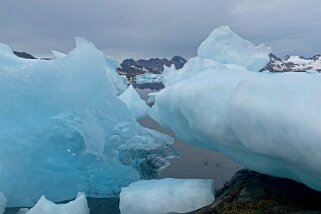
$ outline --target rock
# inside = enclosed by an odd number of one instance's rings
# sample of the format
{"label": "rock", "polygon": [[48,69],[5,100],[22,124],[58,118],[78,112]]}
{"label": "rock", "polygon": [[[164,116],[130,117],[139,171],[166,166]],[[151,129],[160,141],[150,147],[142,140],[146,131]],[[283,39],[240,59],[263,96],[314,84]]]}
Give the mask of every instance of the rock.
{"label": "rock", "polygon": [[321,214],[321,192],[313,190],[304,185],[288,179],[277,178],[244,169],[237,172],[233,177],[222,189],[217,191],[216,200],[213,204],[196,211],[192,214],[273,214]]}

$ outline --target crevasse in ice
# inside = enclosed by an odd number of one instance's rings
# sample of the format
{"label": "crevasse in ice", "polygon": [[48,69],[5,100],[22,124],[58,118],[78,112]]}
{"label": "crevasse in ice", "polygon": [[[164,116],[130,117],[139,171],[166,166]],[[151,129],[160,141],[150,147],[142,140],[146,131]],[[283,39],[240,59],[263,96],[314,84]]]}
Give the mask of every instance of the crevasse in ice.
{"label": "crevasse in ice", "polygon": [[163,126],[171,128],[179,138],[193,145],[221,152],[242,164],[246,167],[270,175],[288,178],[301,182],[317,190],[321,190],[321,100],[321,75],[317,73],[281,73],[277,74],[254,72],[260,70],[268,60],[269,48],[263,49],[264,45],[256,46],[233,34],[228,27],[221,27],[211,33],[208,39],[203,42],[198,51],[198,56],[189,60],[180,72],[166,72],[165,81],[166,88],[155,95],[155,103],[150,112],[151,116]]}
{"label": "crevasse in ice", "polygon": [[[110,69],[115,66],[91,43],[82,38],[76,38],[76,47],[66,56],[51,60],[29,60],[16,57],[8,46],[0,44],[0,184],[0,189],[7,197],[9,207],[18,206],[32,206],[43,195],[51,201],[57,202],[74,198],[78,192],[83,192],[92,197],[107,197],[118,196],[121,187],[141,178],[149,178],[153,177],[169,164],[169,159],[174,157],[175,153],[169,145],[173,139],[151,130],[140,127],[125,105],[115,94],[121,91],[117,84],[115,70]],[[106,72],[115,72],[106,76]]]}

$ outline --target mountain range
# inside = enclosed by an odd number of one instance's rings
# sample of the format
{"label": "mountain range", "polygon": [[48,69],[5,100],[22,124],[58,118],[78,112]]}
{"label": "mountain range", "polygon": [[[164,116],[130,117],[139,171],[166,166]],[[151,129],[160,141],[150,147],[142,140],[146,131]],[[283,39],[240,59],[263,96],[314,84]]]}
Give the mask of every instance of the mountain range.
{"label": "mountain range", "polygon": [[267,64],[263,70],[268,70],[272,72],[303,72],[311,70],[315,70],[316,71],[321,72],[321,56],[320,54],[309,58],[306,58],[302,56],[287,56],[283,59],[278,58],[278,57],[273,54],[270,54],[270,62]]}
{"label": "mountain range", "polygon": [[124,75],[129,79],[130,79],[136,76],[136,75],[148,73],[159,74],[163,72],[164,68],[164,66],[170,67],[170,66],[174,65],[176,69],[180,69],[184,66],[187,61],[187,60],[182,57],[178,56],[174,56],[173,58],[169,60],[165,58],[162,59],[158,58],[152,58],[147,60],[143,59],[136,60],[132,59],[125,59],[120,65],[117,69],[118,73]]}
{"label": "mountain range", "polygon": [[[188,61],[182,57],[178,56],[174,56],[173,58],[169,60],[165,58],[162,59],[158,58],[152,58],[147,60],[143,59],[136,60],[132,59],[125,59],[120,65],[117,69],[118,73],[124,75],[129,79],[134,77],[139,74],[151,73],[156,74],[160,74],[164,70],[164,66],[170,67],[170,66],[174,65],[176,69],[181,69],[185,64]],[[312,57],[308,58],[301,56],[291,56],[289,55],[282,59],[273,54],[270,54],[270,62],[260,71],[267,70],[273,72],[303,72],[313,70],[321,72],[321,54],[316,55]],[[28,59],[36,59],[36,57],[26,52],[14,51],[14,54],[20,57]]]}

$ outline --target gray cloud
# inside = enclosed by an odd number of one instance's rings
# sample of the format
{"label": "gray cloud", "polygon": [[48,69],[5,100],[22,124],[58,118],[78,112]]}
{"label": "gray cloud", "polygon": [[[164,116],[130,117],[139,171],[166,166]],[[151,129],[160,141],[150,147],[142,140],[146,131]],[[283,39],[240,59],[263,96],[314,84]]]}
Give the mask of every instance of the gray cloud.
{"label": "gray cloud", "polygon": [[15,50],[23,50],[40,56],[47,55],[52,49],[67,53],[74,45],[73,40],[75,36],[83,36],[94,42],[98,48],[110,55],[119,59],[127,57],[170,57],[174,55],[181,55],[187,57],[195,56],[198,45],[213,29],[221,25],[230,25],[233,30],[240,35],[256,43],[265,43],[271,46],[275,53],[282,56],[286,54],[302,54],[308,56],[321,52],[321,23],[319,19],[321,12],[321,0],[272,0],[268,1],[246,0],[200,0],[196,1],[176,0],[164,0],[160,1],[148,0],[48,0],[30,0],[26,1],[16,0],[6,0],[0,2],[0,42],[8,44]]}

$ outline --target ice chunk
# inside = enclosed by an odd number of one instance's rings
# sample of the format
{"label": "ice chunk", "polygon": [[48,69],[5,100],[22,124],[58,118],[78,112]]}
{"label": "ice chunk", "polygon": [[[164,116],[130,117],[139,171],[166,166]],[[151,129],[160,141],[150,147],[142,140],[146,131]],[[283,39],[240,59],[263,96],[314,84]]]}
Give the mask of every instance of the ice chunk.
{"label": "ice chunk", "polygon": [[0,189],[7,197],[9,207],[31,207],[43,194],[51,201],[57,202],[71,199],[79,192],[84,192],[91,197],[111,197],[118,196],[121,187],[141,178],[151,178],[155,176],[165,167],[169,164],[169,159],[175,157],[175,151],[167,144],[172,143],[172,139],[164,135],[139,126],[124,103],[115,94],[113,83],[106,77],[106,65],[111,67],[102,52],[98,51],[93,44],[81,38],[76,39],[77,46],[66,57],[50,60],[28,60],[15,57],[8,46],[0,45],[0,184]]}
{"label": "ice chunk", "polygon": [[45,196],[42,196],[35,206],[29,210],[28,211],[24,210],[23,212],[27,214],[89,214],[89,210],[87,202],[86,195],[83,193],[79,193],[76,199],[66,204],[56,204],[48,200],[47,200]]}
{"label": "ice chunk", "polygon": [[221,26],[213,31],[205,41],[199,46],[197,54],[199,58],[205,59],[209,59],[225,64],[235,64],[240,65],[245,67],[251,71],[258,71],[264,67],[269,61],[269,53],[271,53],[271,49],[267,47],[262,44],[257,46],[235,34],[228,26]]}
{"label": "ice chunk", "polygon": [[148,112],[149,108],[146,104],[140,97],[131,84],[126,91],[122,93],[119,97],[127,106],[128,108],[132,113],[136,119],[140,119],[148,115]]}
{"label": "ice chunk", "polygon": [[0,194],[0,214],[3,214],[5,210],[5,208],[7,204],[7,200],[5,196],[1,191]]}
{"label": "ice chunk", "polygon": [[213,180],[195,179],[179,179],[165,178],[167,179],[155,180],[143,180],[135,182],[126,187],[122,188],[120,195],[120,208],[121,214],[152,214],[183,213],[190,212],[210,204],[214,201],[214,184]]}
{"label": "ice chunk", "polygon": [[119,95],[123,93],[127,88],[127,82],[126,78],[120,75],[116,72],[116,69],[119,65],[119,63],[111,58],[109,57],[107,57],[105,58],[106,62],[106,73],[108,80],[112,83],[112,87],[115,92],[116,95]]}
{"label": "ice chunk", "polygon": [[[256,171],[274,176],[289,178],[305,184],[312,188],[321,191],[321,158],[320,154],[321,148],[321,131],[320,127],[321,121],[321,73],[283,73],[279,74],[252,72],[248,70],[247,63],[243,64],[238,60],[243,60],[242,55],[236,62],[230,61],[226,64],[218,62],[216,58],[204,60],[196,57],[188,61],[179,74],[168,79],[169,83],[165,89],[156,94],[155,102],[150,112],[151,117],[165,127],[171,128],[180,139],[193,145],[221,152],[242,164],[246,167]],[[255,60],[262,61],[254,56],[248,56],[253,58],[244,62],[252,61],[255,65]],[[234,42],[226,41],[232,51]],[[236,43],[236,52],[240,47]],[[228,38],[234,40],[234,36]]]}
{"label": "ice chunk", "polygon": [[62,58],[67,56],[67,55],[58,51],[53,50],[51,51],[53,56],[56,58]]}

